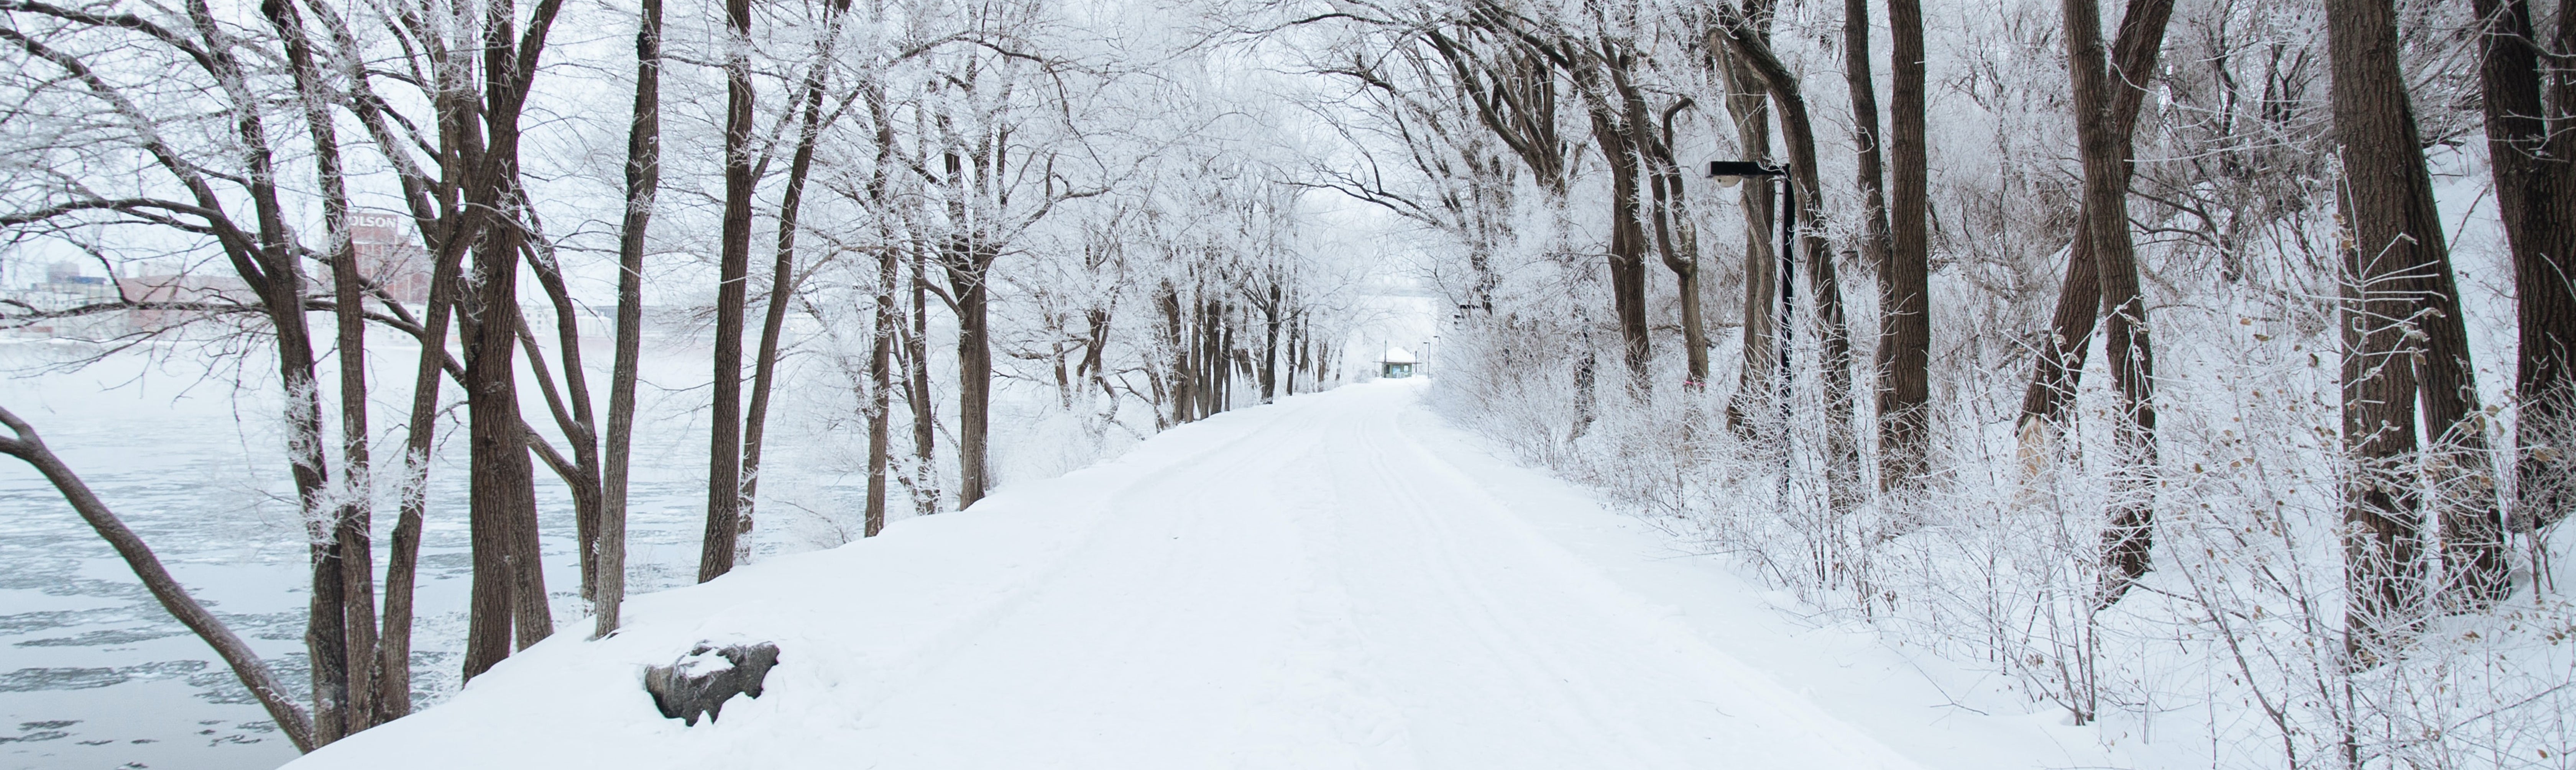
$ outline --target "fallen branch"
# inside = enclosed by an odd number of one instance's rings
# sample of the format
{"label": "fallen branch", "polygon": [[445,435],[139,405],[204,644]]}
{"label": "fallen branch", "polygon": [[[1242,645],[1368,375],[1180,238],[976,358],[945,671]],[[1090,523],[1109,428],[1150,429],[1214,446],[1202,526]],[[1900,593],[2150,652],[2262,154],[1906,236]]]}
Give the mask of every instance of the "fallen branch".
{"label": "fallen branch", "polygon": [[215,649],[301,752],[313,749],[313,724],[303,709],[293,701],[264,662],[230,629],[179,585],[146,544],[94,495],[87,485],[52,453],[30,425],[5,408],[0,408],[0,422],[15,432],[15,437],[0,437],[0,452],[22,459],[40,471],[91,526],[120,554],[163,607]]}

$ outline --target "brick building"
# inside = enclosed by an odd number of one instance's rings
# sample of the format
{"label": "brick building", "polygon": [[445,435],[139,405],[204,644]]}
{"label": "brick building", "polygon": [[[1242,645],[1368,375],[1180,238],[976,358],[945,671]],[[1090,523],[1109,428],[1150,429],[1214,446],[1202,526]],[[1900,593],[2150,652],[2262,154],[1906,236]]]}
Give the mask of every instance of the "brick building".
{"label": "brick building", "polygon": [[407,235],[410,223],[400,215],[376,213],[352,213],[350,217],[352,242],[358,256],[362,274],[378,282],[398,301],[417,304],[426,302],[431,282],[429,256],[426,250]]}

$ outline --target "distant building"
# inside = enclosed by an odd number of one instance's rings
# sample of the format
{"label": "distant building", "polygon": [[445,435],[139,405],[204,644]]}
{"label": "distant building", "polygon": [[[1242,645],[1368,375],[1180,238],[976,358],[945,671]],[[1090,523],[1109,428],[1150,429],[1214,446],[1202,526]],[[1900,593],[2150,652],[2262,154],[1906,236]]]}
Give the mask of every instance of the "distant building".
{"label": "distant building", "polygon": [[[0,305],[0,316],[60,312],[91,305],[116,301],[116,288],[106,277],[83,275],[78,263],[55,263],[47,266],[43,280],[0,291],[0,299],[6,299],[6,305]],[[50,335],[57,333],[62,324],[68,323],[75,327],[86,328],[86,322],[79,318],[63,318],[14,327],[14,331],[25,334]]]}
{"label": "distant building", "polygon": [[[166,274],[120,278],[115,282],[124,299],[138,303],[187,303],[256,305],[260,300],[245,282],[228,275]],[[131,311],[131,323],[136,330],[160,329],[200,315],[200,311],[162,308],[148,308]]]}
{"label": "distant building", "polygon": [[[65,262],[47,265],[42,281],[0,290],[0,316],[59,312],[87,306],[122,302],[257,306],[261,301],[245,282],[221,267],[190,273],[117,277],[84,275],[82,264]],[[362,275],[381,287],[396,301],[412,304],[426,303],[431,283],[430,254],[407,234],[411,223],[399,214],[357,213],[350,215],[350,239]],[[167,328],[201,314],[200,310],[163,307],[99,314],[87,319],[59,318],[11,328],[19,333],[49,336],[57,334],[116,333]],[[328,269],[315,269],[306,273],[306,291],[328,294],[330,277]],[[118,328],[93,328],[103,321]]]}
{"label": "distant building", "polygon": [[247,284],[230,275],[167,274],[122,278],[116,282],[124,297],[138,303],[195,302],[252,305],[260,300]]}
{"label": "distant building", "polygon": [[1405,378],[1413,376],[1419,362],[1414,353],[1400,347],[1389,349],[1381,359],[1381,376],[1385,378]]}
{"label": "distant building", "polygon": [[60,264],[49,267],[46,281],[27,285],[9,293],[11,299],[40,311],[62,311],[89,304],[115,301],[115,288],[105,277],[80,275],[74,267]]}
{"label": "distant building", "polygon": [[361,274],[377,282],[397,301],[415,304],[426,303],[431,282],[430,259],[426,249],[406,235],[408,221],[400,215],[373,213],[352,213],[350,217],[351,241],[359,259]]}

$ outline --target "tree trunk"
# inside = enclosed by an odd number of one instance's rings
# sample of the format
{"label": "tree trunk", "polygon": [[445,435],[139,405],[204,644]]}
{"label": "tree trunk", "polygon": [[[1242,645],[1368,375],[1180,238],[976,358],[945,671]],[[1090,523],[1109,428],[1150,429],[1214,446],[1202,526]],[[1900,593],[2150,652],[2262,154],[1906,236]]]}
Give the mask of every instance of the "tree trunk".
{"label": "tree trunk", "polygon": [[719,290],[717,297],[707,515],[698,578],[703,583],[731,571],[741,526],[742,478],[742,349],[751,227],[751,199],[756,181],[750,156],[753,128],[753,89],[749,59],[751,24],[748,0],[726,0],[728,106],[724,132],[724,205],[720,236]]}
{"label": "tree trunk", "polygon": [[1265,331],[1263,354],[1258,378],[1261,404],[1271,403],[1275,397],[1279,341],[1281,328],[1280,307],[1282,300],[1282,290],[1274,283],[1268,290],[1268,302],[1262,308]]}
{"label": "tree trunk", "polygon": [[285,397],[289,459],[302,521],[306,523],[311,557],[312,579],[306,640],[311,660],[311,682],[314,697],[313,736],[316,745],[328,744],[345,734],[348,679],[341,552],[335,543],[337,512],[323,510],[331,495],[326,459],[321,448],[324,432],[314,354],[302,296],[304,277],[290,242],[274,184],[275,175],[265,130],[253,116],[235,121],[252,168],[251,192],[259,221],[258,269],[242,277],[256,289],[273,331],[279,375]]}
{"label": "tree trunk", "polygon": [[[789,300],[795,289],[795,247],[803,193],[823,124],[822,104],[825,70],[832,46],[828,36],[803,84],[803,113],[779,211],[774,262],[761,334],[755,357],[754,385],[744,428],[740,524],[736,558],[747,558],[750,533],[754,527],[758,485],[767,414],[778,363],[778,354]],[[837,32],[838,12],[847,6],[836,0],[825,28]]]}
{"label": "tree trunk", "polygon": [[[541,566],[526,563],[518,547],[518,529],[534,527],[533,474],[517,400],[515,356],[518,323],[515,290],[517,267],[516,229],[505,225],[489,228],[475,251],[475,289],[466,313],[464,356],[471,441],[472,482],[470,496],[474,568],[469,637],[465,664],[466,678],[478,675],[510,653],[513,625],[521,625],[546,608],[523,606],[527,600],[543,601],[543,591],[525,591],[526,573]],[[499,193],[487,190],[477,197],[497,201]],[[537,629],[520,629],[521,638]]]}
{"label": "tree trunk", "polygon": [[912,428],[914,443],[915,507],[919,516],[939,513],[942,494],[938,487],[935,460],[935,414],[932,403],[925,339],[927,335],[926,252],[914,249],[911,275],[911,332],[904,340],[906,361],[908,366],[907,393],[912,412]]}
{"label": "tree trunk", "polygon": [[2446,387],[2469,384],[2452,374],[2439,317],[2425,318],[2428,311],[2444,310],[2457,321],[2443,236],[2398,60],[2395,12],[2391,0],[2328,0],[2326,17],[2335,127],[2346,176],[2344,221],[2351,230],[2345,253],[2344,441],[2360,470],[2346,485],[2347,652],[2352,665],[2368,666],[2421,620],[2423,526],[2410,460],[2417,449],[2414,408],[2419,397],[2426,403],[2425,426],[2440,434],[2458,425],[2434,413]]}
{"label": "tree trunk", "polygon": [[1220,376],[1224,375],[1222,366],[1217,362],[1221,355],[1219,327],[1223,321],[1216,302],[1201,299],[1196,304],[1197,349],[1193,357],[1193,374],[1191,378],[1196,387],[1194,400],[1196,407],[1193,419],[1204,419],[1222,411]]}
{"label": "tree trunk", "polygon": [[1288,354],[1289,358],[1287,375],[1284,382],[1284,395],[1295,396],[1298,378],[1308,361],[1304,323],[1302,318],[1291,322],[1289,330]]}
{"label": "tree trunk", "polygon": [[315,737],[326,742],[377,724],[373,702],[376,646],[370,502],[372,492],[369,465],[362,277],[349,231],[347,189],[329,94],[322,85],[324,78],[293,2],[270,0],[261,5],[263,15],[280,34],[314,151],[332,278],[342,426],[340,487],[327,524],[327,542],[316,542],[328,555],[315,560],[308,637],[318,704],[336,700],[341,707],[320,713],[329,723],[317,725]]}
{"label": "tree trunk", "polygon": [[2099,319],[2100,295],[2097,264],[2089,234],[2090,209],[2079,209],[2066,267],[2048,329],[2050,334],[2037,352],[2033,375],[2028,383],[2017,426],[2017,438],[2025,464],[2034,469],[2053,448],[2049,446],[2064,423],[2089,352],[2090,340]]}
{"label": "tree trunk", "polygon": [[461,251],[443,250],[432,268],[430,292],[421,322],[423,328],[405,444],[404,468],[397,522],[391,537],[385,584],[384,616],[376,664],[381,672],[376,700],[380,717],[389,720],[410,713],[410,655],[419,550],[425,517],[427,476],[439,422],[443,364],[448,360],[446,346],[456,293],[461,289]]}
{"label": "tree trunk", "polygon": [[991,351],[989,337],[989,296],[986,282],[990,265],[982,253],[983,246],[978,242],[964,258],[970,261],[961,273],[959,267],[951,267],[950,282],[957,302],[958,332],[957,350],[960,379],[958,432],[960,479],[957,508],[964,511],[985,496],[987,483],[987,446],[991,391]]}
{"label": "tree trunk", "polygon": [[885,525],[891,453],[890,437],[893,342],[901,322],[897,305],[901,251],[894,217],[890,181],[897,146],[895,133],[882,92],[869,86],[867,104],[875,131],[875,163],[866,191],[876,211],[879,240],[876,306],[872,321],[869,371],[870,391],[867,404],[869,427],[869,481],[863,517],[863,537],[877,536]]}
{"label": "tree trunk", "polygon": [[315,725],[258,655],[217,617],[196,600],[173,578],[146,544],[94,495],[91,489],[45,445],[36,430],[7,409],[0,409],[0,421],[13,431],[14,437],[0,437],[0,451],[28,462],[47,478],[81,517],[115,549],[162,607],[214,649],[299,751],[310,751],[320,746]]}
{"label": "tree trunk", "polygon": [[1872,71],[1867,0],[1845,0],[1845,75],[1853,110],[1854,141],[1856,145],[1858,187],[1862,195],[1861,257],[1879,274],[1881,341],[1871,383],[1875,397],[1880,448],[1882,489],[1892,479],[1911,475],[1909,465],[1891,463],[1904,448],[1905,434],[1893,427],[1910,415],[1896,395],[1896,358],[1902,351],[1895,326],[1905,320],[1907,309],[1890,272],[1902,270],[1892,264],[1892,239],[1888,218],[1884,148]]}
{"label": "tree trunk", "polygon": [[[1926,61],[1920,0],[1888,0],[1892,44],[1891,139],[1893,204],[1890,248],[1880,270],[1882,330],[1879,353],[1880,386],[1878,408],[1882,490],[1917,489],[1929,468],[1930,434],[1925,409],[1929,401],[1928,164],[1926,129]],[[1855,10],[1866,4],[1861,0],[1851,0]]]}
{"label": "tree trunk", "polygon": [[[2049,347],[2040,351],[2031,382],[2027,385],[2018,431],[2026,459],[2035,462],[2065,417],[2089,351],[2089,342],[2101,310],[2098,265],[2090,235],[2091,208],[2080,209],[2076,233],[2071,240],[2068,265],[2051,321]],[[2173,7],[2171,0],[2134,0],[2126,10],[2114,45],[2113,62],[2118,82],[2111,97],[2110,132],[2120,140],[2123,156],[2119,167],[2123,175],[2131,173],[2134,125],[2146,92],[2147,73],[2152,72]],[[2126,190],[2127,179],[2124,175],[2120,186]]]}
{"label": "tree trunk", "polygon": [[602,505],[598,427],[580,348],[580,318],[552,247],[541,243],[522,252],[555,314],[558,352],[564,377],[559,391],[536,339],[524,322],[520,326],[521,341],[534,376],[558,428],[573,454],[568,459],[547,447],[544,438],[531,436],[530,444],[565,483],[574,508],[580,573],[580,596],[595,601],[598,530]]}
{"label": "tree trunk", "polygon": [[2152,348],[2147,336],[2147,309],[2140,292],[2126,204],[2126,137],[2115,132],[2113,75],[2101,35],[2098,6],[2094,0],[2064,0],[2070,76],[2084,173],[2085,228],[2095,257],[2111,372],[2123,414],[2115,429],[2115,487],[2111,523],[2104,529],[2104,582],[2097,605],[2114,603],[2149,569],[2154,523],[2155,415],[2152,402]]}
{"label": "tree trunk", "polygon": [[[2566,114],[2576,97],[2576,80],[2557,66],[2544,70],[2542,62],[2553,56],[2542,50],[2527,0],[2476,0],[2473,5],[2484,24],[2481,79],[2495,193],[2514,262],[2519,349],[2516,386],[2518,409],[2515,528],[2529,532],[2556,523],[2571,506],[2564,484],[2552,481],[2567,475],[2563,447],[2550,447],[2550,435],[2565,436],[2571,415],[2570,349],[2576,340],[2576,194],[2576,141],[2562,135],[2574,127]],[[2452,582],[2466,598],[2491,601],[2508,588],[2502,534],[2470,521],[2457,532],[2445,521],[2445,563],[2464,567]],[[2561,51],[2576,37],[2576,15],[2561,10],[2557,35]]]}
{"label": "tree trunk", "polygon": [[1624,124],[1613,111],[1612,96],[1596,95],[1590,112],[1594,138],[1610,171],[1611,232],[1607,256],[1614,312],[1618,321],[1623,355],[1633,392],[1640,394],[1651,392],[1650,349],[1644,297],[1646,240],[1640,223],[1639,176],[1640,158]]}
{"label": "tree trunk", "polygon": [[[1737,391],[1725,407],[1728,429],[1748,438],[1755,436],[1754,416],[1775,414],[1776,375],[1781,349],[1776,312],[1779,256],[1773,247],[1778,193],[1775,179],[1766,177],[1744,180],[1740,200],[1745,220],[1744,302],[1742,327],[1742,356]],[[1736,130],[1740,156],[1745,160],[1768,165],[1770,156],[1771,120],[1766,85],[1744,55],[1722,46],[1712,46],[1721,52],[1721,65],[1729,93],[1724,101]]]}
{"label": "tree trunk", "polygon": [[[419,546],[424,514],[428,458],[434,450],[442,373],[463,381],[464,370],[445,350],[466,242],[488,212],[461,208],[457,196],[465,180],[459,175],[436,178],[405,154],[388,152],[407,205],[430,256],[430,289],[423,318],[416,320],[421,345],[398,495],[398,516],[390,541],[381,629],[369,664],[373,669],[373,719],[379,723],[407,715],[411,708],[411,633]],[[364,55],[348,23],[326,2],[305,3],[329,32],[339,55],[335,63],[348,86],[347,104],[380,148],[403,146],[388,121],[385,102],[373,91]],[[462,139],[472,91],[451,74],[428,84],[442,153],[438,162],[441,172],[458,168],[467,148],[478,147]],[[374,291],[389,313],[408,319],[408,309],[380,287]]]}
{"label": "tree trunk", "polygon": [[1188,363],[1191,335],[1186,327],[1177,290],[1169,281],[1164,281],[1156,297],[1156,303],[1164,317],[1165,334],[1164,347],[1169,359],[1169,424],[1161,427],[1166,428],[1188,422],[1191,418],[1190,394],[1192,389],[1190,368]]}
{"label": "tree trunk", "polygon": [[[477,292],[467,320],[465,355],[473,456],[472,523],[476,560],[476,606],[484,616],[468,644],[467,675],[479,674],[508,653],[513,641],[521,649],[551,634],[551,620],[535,545],[536,515],[526,425],[517,404],[515,351],[521,326],[515,288],[518,260],[517,228],[505,225],[488,228],[475,252]],[[512,214],[516,205],[500,201],[510,195],[494,188],[483,196]]]}
{"label": "tree trunk", "polygon": [[621,225],[619,245],[620,266],[614,356],[604,452],[601,512],[597,537],[594,638],[605,637],[619,628],[625,581],[626,532],[631,454],[642,331],[642,270],[649,226],[658,194],[660,144],[659,85],[663,0],[643,0],[636,41],[637,76],[625,171],[626,210]]}
{"label": "tree trunk", "polygon": [[[1631,146],[1639,150],[1648,189],[1647,219],[1653,224],[1653,245],[1662,263],[1675,277],[1685,359],[1684,387],[1695,394],[1705,388],[1709,362],[1699,279],[1699,256],[1679,166],[1672,150],[1674,139],[1672,119],[1686,104],[1678,100],[1663,112],[1660,134],[1649,121],[1647,101],[1626,75],[1614,72]],[[1696,405],[1690,422],[1696,423]],[[1685,434],[1697,427],[1686,425]]]}
{"label": "tree trunk", "polygon": [[886,522],[887,473],[890,455],[890,400],[892,339],[898,322],[895,293],[898,277],[898,252],[889,239],[879,253],[878,277],[869,366],[870,389],[868,407],[869,438],[867,499],[864,510],[863,537],[873,537],[882,532]]}
{"label": "tree trunk", "polygon": [[[1087,373],[1090,384],[1099,388],[1104,398],[1112,400],[1111,409],[1115,409],[1118,395],[1107,378],[1105,357],[1112,321],[1111,309],[1107,307],[1096,307],[1085,310],[1086,328],[1083,358],[1076,370],[1081,373]],[[1109,301],[1114,307],[1115,297]]]}
{"label": "tree trunk", "polygon": [[[489,141],[467,195],[468,207],[489,211],[474,248],[475,289],[466,308],[465,351],[472,459],[471,524],[476,569],[465,671],[469,680],[509,654],[512,636],[522,649],[553,633],[537,548],[532,466],[526,445],[527,427],[519,411],[514,350],[520,322],[516,286],[525,204],[519,189],[519,116],[532,72],[521,72],[513,3],[499,0],[487,4],[483,21],[484,131]],[[537,35],[548,20],[541,14],[530,34]]]}
{"label": "tree trunk", "polygon": [[1234,390],[1237,380],[1233,359],[1237,350],[1235,335],[1237,326],[1234,309],[1228,305],[1219,304],[1216,315],[1223,334],[1218,340],[1211,361],[1217,392],[1214,402],[1218,412],[1229,411],[1234,404]]}

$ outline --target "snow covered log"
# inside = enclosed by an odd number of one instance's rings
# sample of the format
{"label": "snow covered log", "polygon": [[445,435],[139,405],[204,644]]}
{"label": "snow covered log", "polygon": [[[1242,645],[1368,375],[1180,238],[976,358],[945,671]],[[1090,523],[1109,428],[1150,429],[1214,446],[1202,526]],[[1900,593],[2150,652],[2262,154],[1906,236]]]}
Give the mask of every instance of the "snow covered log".
{"label": "snow covered log", "polygon": [[723,704],[737,693],[759,698],[768,671],[777,664],[780,649],[773,643],[718,646],[702,641],[671,665],[648,667],[643,687],[652,696],[657,707],[666,718],[679,718],[692,727],[703,712],[711,723],[718,717]]}

